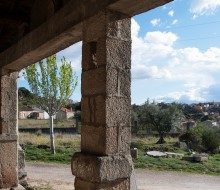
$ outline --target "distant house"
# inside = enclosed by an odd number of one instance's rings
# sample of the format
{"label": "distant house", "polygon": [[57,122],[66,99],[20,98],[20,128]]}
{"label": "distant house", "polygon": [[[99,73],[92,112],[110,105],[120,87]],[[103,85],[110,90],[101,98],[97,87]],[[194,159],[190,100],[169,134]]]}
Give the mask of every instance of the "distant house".
{"label": "distant house", "polygon": [[218,126],[218,123],[215,121],[209,120],[207,120],[201,123],[205,124],[204,125],[209,127]]}
{"label": "distant house", "polygon": [[190,121],[185,121],[181,123],[182,126],[184,130],[189,130],[196,127],[197,125],[195,121],[193,120],[188,120]]}
{"label": "distant house", "polygon": [[61,108],[61,110],[56,114],[56,118],[57,120],[61,120],[68,119],[74,117],[74,113],[75,114],[72,110],[65,108]]}
{"label": "distant house", "polygon": [[47,113],[45,111],[33,106],[24,106],[21,109],[20,113],[19,111],[19,119],[48,119],[49,117]]}

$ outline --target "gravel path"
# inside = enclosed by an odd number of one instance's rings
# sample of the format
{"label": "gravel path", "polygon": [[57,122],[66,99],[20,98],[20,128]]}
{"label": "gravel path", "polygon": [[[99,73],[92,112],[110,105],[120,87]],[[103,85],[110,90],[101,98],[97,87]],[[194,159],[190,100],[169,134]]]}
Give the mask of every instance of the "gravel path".
{"label": "gravel path", "polygon": [[[220,176],[211,176],[205,175],[191,174],[176,172],[166,172],[143,170],[136,170],[136,175],[138,187],[138,190],[220,190]],[[49,184],[55,190],[73,190],[74,184],[74,177],[71,173],[70,166],[62,165],[43,164],[35,163],[26,163],[26,169],[28,173],[28,179],[31,185],[36,186]]]}

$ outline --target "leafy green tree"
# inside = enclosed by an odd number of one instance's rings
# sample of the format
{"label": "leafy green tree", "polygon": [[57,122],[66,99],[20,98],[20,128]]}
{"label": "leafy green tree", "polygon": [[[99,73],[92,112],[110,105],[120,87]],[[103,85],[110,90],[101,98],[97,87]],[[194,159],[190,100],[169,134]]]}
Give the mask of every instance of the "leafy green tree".
{"label": "leafy green tree", "polygon": [[55,115],[61,108],[67,104],[70,97],[73,93],[77,85],[78,79],[71,66],[71,62],[68,62],[64,56],[61,60],[61,65],[59,69],[58,68],[56,59],[56,55],[52,55],[46,59],[46,63],[42,60],[37,64],[33,64],[25,69],[25,77],[27,80],[31,90],[36,96],[35,103],[40,106],[44,110],[47,112],[50,118],[50,133],[51,149],[53,154],[55,154],[54,132],[53,127],[53,119]]}
{"label": "leafy green tree", "polygon": [[151,104],[148,102],[146,102],[143,106],[142,112],[141,115],[141,122],[144,122],[149,125],[155,130],[159,133],[160,138],[157,143],[160,144],[161,144],[165,143],[164,136],[173,129],[178,127],[180,121],[183,116],[177,104],[167,104],[165,107],[163,104],[162,108],[160,105],[154,104],[156,103]]}

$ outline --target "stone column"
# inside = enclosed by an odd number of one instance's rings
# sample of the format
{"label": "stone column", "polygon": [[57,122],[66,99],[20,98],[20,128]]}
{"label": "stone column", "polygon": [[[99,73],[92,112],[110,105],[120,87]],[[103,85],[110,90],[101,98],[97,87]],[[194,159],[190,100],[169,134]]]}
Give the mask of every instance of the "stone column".
{"label": "stone column", "polygon": [[18,112],[17,105],[17,79],[19,73],[16,72],[6,75],[0,77],[0,134],[0,189],[9,189],[18,185],[17,168],[17,115],[18,117],[17,110]]}
{"label": "stone column", "polygon": [[81,104],[82,114],[81,145],[81,152],[74,155],[72,161],[72,171],[75,176],[75,190],[123,190],[130,190],[130,178],[132,170],[132,161],[130,155],[130,107],[131,101],[130,96],[131,70],[131,36],[130,27],[131,21],[128,16],[120,13],[106,10],[98,14],[84,23],[83,28],[82,72],[82,100]]}

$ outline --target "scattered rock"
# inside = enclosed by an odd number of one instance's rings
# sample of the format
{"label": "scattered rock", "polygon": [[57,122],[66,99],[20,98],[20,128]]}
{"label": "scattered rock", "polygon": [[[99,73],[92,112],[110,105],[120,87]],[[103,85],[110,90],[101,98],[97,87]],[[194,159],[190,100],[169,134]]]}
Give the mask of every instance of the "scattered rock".
{"label": "scattered rock", "polygon": [[195,159],[191,156],[185,156],[181,159],[184,160],[189,161],[193,161]]}
{"label": "scattered rock", "polygon": [[167,157],[170,158],[180,158],[184,157],[184,154],[177,153],[169,152],[165,152],[166,155],[167,153]]}
{"label": "scattered rock", "polygon": [[193,154],[190,156],[185,156],[181,159],[188,161],[201,162],[208,160],[208,154],[203,153],[201,154]]}
{"label": "scattered rock", "polygon": [[193,154],[194,161],[197,162],[202,162],[208,160],[208,154],[203,153],[201,154]]}
{"label": "scattered rock", "polygon": [[23,186],[23,187],[27,187],[28,186],[27,181],[27,174],[25,170],[25,154],[23,150],[19,144],[18,147],[18,174],[19,184]]}
{"label": "scattered rock", "polygon": [[131,148],[131,155],[133,159],[137,159],[138,157],[138,149],[137,148],[133,148],[132,150]]}
{"label": "scattered rock", "polygon": [[189,150],[188,149],[188,147],[186,143],[184,142],[179,142],[179,148],[185,151]]}
{"label": "scattered rock", "polygon": [[157,158],[160,157],[165,157],[168,155],[166,153],[158,151],[148,151],[147,154],[148,156],[157,157]]}

